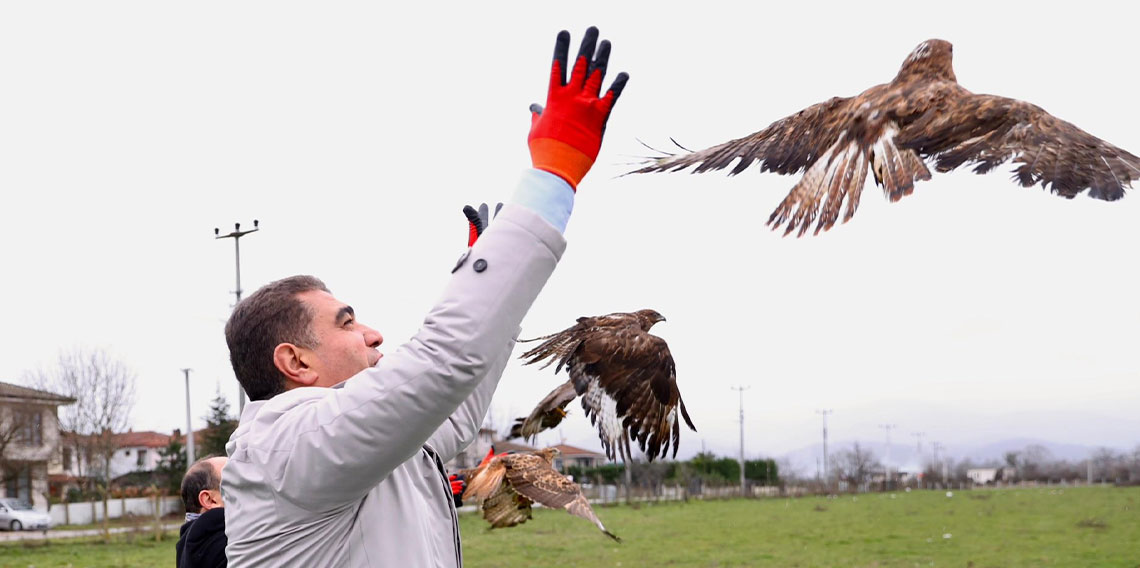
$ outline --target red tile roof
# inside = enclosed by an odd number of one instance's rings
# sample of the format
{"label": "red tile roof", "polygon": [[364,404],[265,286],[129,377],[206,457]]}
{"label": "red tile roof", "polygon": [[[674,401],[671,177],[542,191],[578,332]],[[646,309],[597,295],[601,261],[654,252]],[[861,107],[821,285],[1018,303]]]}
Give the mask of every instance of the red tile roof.
{"label": "red tile roof", "polygon": [[172,436],[168,434],[150,431],[139,431],[141,432],[128,431],[130,432],[117,434],[114,437],[116,445],[121,448],[126,447],[139,447],[158,448],[165,447],[170,443]]}
{"label": "red tile roof", "polygon": [[604,454],[564,444],[554,445],[553,447],[558,449],[564,457],[594,457],[603,459],[607,458]]}

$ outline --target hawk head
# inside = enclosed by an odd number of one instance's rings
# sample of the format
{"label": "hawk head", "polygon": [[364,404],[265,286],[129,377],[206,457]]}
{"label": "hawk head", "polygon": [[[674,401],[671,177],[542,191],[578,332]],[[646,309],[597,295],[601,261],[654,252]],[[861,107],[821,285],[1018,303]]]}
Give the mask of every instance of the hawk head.
{"label": "hawk head", "polygon": [[535,454],[542,458],[546,461],[552,464],[554,459],[561,453],[559,449],[555,447],[548,447],[534,452]]}
{"label": "hawk head", "polygon": [[651,309],[643,309],[635,312],[641,327],[644,331],[648,332],[655,323],[666,321],[665,317],[656,311]]}
{"label": "hawk head", "polygon": [[945,80],[956,81],[952,66],[953,47],[950,42],[939,39],[930,39],[919,44],[908,56],[901,67],[896,80],[918,76]]}

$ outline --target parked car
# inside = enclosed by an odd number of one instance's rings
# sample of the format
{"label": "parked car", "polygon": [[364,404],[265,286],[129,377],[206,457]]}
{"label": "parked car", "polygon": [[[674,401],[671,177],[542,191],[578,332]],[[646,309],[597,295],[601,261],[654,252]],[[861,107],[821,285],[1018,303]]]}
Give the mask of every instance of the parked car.
{"label": "parked car", "polygon": [[26,530],[48,530],[51,525],[51,518],[49,514],[34,510],[31,505],[24,501],[12,498],[0,499],[0,528],[13,531]]}

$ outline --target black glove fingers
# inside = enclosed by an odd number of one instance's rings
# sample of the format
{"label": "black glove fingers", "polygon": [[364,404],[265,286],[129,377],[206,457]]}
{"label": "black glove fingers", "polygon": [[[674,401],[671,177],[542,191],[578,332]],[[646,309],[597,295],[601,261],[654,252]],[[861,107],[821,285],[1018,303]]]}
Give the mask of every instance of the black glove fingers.
{"label": "black glove fingers", "polygon": [[597,40],[599,33],[598,28],[594,26],[590,26],[586,31],[581,43],[575,62],[585,56],[586,62],[592,62],[597,44]]}
{"label": "black glove fingers", "polygon": [[559,86],[565,86],[567,82],[567,71],[568,55],[570,40],[570,35],[568,31],[562,30],[557,35],[553,58],[554,62],[559,63],[559,69],[561,76]]}
{"label": "black glove fingers", "polygon": [[[611,43],[607,40],[603,40],[599,45],[594,59],[590,63],[587,73],[587,81],[597,70],[600,74],[596,84],[600,87],[604,80],[607,68],[611,50]],[[598,93],[591,93],[596,96]]]}
{"label": "black glove fingers", "polygon": [[479,217],[481,220],[484,228],[487,226],[490,220],[489,215],[489,209],[487,203],[483,203],[479,206],[478,211]]}
{"label": "black glove fingers", "polygon": [[469,205],[463,207],[463,212],[469,223],[475,227],[477,235],[481,235],[485,227],[484,224],[475,208]]}
{"label": "black glove fingers", "polygon": [[613,95],[613,100],[610,108],[614,105],[625,87],[629,77],[628,73],[624,72],[620,72],[612,84],[609,90]]}

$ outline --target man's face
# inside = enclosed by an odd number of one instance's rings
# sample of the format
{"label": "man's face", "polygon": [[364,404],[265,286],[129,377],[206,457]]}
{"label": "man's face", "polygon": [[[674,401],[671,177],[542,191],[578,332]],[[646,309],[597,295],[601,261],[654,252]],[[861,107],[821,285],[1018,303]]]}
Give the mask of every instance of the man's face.
{"label": "man's face", "polygon": [[313,314],[311,328],[319,343],[312,349],[304,349],[306,362],[318,378],[313,386],[332,386],[340,383],[378,362],[383,355],[377,349],[383,341],[382,335],[377,331],[356,321],[354,310],[325,291],[311,290],[297,295]]}

